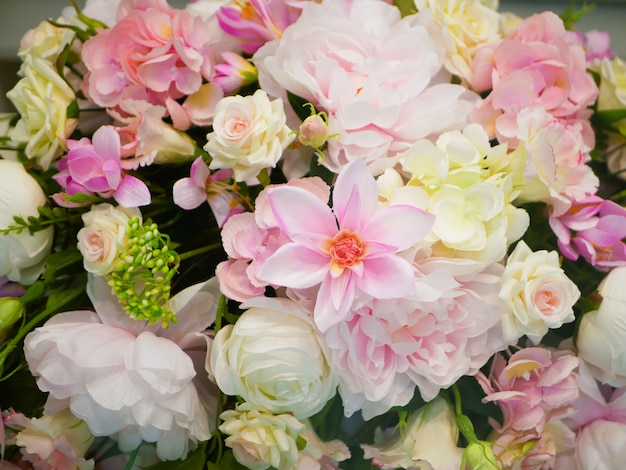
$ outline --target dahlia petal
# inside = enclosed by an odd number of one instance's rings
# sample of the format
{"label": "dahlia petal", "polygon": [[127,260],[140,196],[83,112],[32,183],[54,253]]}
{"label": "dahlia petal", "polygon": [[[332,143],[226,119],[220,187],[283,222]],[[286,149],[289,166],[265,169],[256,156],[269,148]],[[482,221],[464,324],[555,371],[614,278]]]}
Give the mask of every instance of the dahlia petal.
{"label": "dahlia petal", "polygon": [[328,272],[329,266],[329,257],[324,254],[293,243],[289,243],[279,248],[273,255],[267,258],[256,275],[259,279],[270,284],[294,288],[305,288],[313,286],[321,282]]}
{"label": "dahlia petal", "polygon": [[328,275],[325,281],[321,283],[316,300],[313,316],[315,324],[322,333],[325,333],[328,329],[344,320],[344,318],[349,314],[349,308],[342,312],[337,310],[333,305],[331,289],[332,287],[330,279],[330,275]]}
{"label": "dahlia petal", "polygon": [[145,183],[137,178],[129,175],[125,175],[117,189],[113,194],[114,199],[124,208],[144,206],[150,204],[151,198],[149,190]]}
{"label": "dahlia petal", "polygon": [[364,162],[360,159],[356,159],[344,167],[338,177],[334,187],[333,198],[333,210],[342,229],[354,230],[352,226],[359,222],[351,218],[350,211],[351,207],[357,204],[356,200],[352,199],[354,190],[356,189],[355,197],[358,198],[358,205],[360,208],[360,220],[365,221],[369,220],[375,212],[377,207],[377,189],[375,180]]}
{"label": "dahlia petal", "polygon": [[116,161],[120,161],[121,157],[121,143],[119,135],[112,126],[102,126],[93,134],[92,141],[94,148],[100,156],[109,159]]}
{"label": "dahlia petal", "polygon": [[307,190],[295,187],[283,186],[275,188],[268,189],[268,198],[275,217],[280,227],[288,236],[292,234],[313,232],[333,237],[337,232],[337,224],[334,216],[330,208],[318,198]]}
{"label": "dahlia petal", "polygon": [[407,295],[411,292],[414,281],[413,269],[409,263],[403,259],[397,256],[387,256],[372,259],[366,258],[362,261],[364,265],[364,272],[362,277],[356,279],[357,287],[372,297],[382,299],[401,298]]}
{"label": "dahlia petal", "polygon": [[173,187],[173,199],[175,204],[186,210],[191,210],[196,208],[207,200],[207,196],[204,187],[196,186],[192,178],[183,178],[177,181],[176,181]]}
{"label": "dahlia petal", "polygon": [[388,245],[396,247],[396,251],[401,251],[409,248],[424,238],[428,233],[434,224],[435,216],[427,213],[417,208],[406,205],[393,205],[382,208],[375,213],[362,230],[361,235],[365,241],[373,240]]}

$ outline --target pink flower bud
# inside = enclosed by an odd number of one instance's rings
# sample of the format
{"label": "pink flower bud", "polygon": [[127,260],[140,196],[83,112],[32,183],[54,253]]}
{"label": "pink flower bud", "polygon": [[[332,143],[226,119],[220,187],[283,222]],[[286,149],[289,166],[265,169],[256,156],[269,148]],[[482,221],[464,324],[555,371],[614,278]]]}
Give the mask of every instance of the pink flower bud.
{"label": "pink flower bud", "polygon": [[327,124],[320,115],[311,115],[304,120],[299,129],[300,133],[298,137],[299,141],[304,145],[315,148],[319,148],[324,145],[328,137],[328,133]]}

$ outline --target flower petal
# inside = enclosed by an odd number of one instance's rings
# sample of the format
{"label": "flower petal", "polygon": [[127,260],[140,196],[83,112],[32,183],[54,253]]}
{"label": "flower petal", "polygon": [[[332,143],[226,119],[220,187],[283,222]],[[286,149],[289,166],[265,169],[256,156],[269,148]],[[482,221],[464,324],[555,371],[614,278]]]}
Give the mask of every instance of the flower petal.
{"label": "flower petal", "polygon": [[294,243],[288,243],[280,248],[264,262],[257,275],[258,278],[271,284],[294,288],[305,288],[313,286],[321,282],[329,270],[329,256],[319,252],[311,250]]}
{"label": "flower petal", "polygon": [[145,183],[137,178],[129,175],[125,175],[118,188],[113,194],[114,199],[123,207],[132,207],[145,206],[150,204],[151,198],[149,190]]}
{"label": "flower petal", "polygon": [[393,246],[399,251],[407,249],[419,242],[426,236],[434,224],[435,216],[427,213],[415,207],[407,205],[392,205],[383,208],[376,212],[363,229],[361,235],[365,241],[374,241]]}
{"label": "flower petal", "polygon": [[[337,179],[333,192],[333,209],[341,228],[354,231],[359,227],[363,225],[362,221],[368,221],[375,212],[377,207],[377,190],[376,183],[365,163],[361,160],[357,159],[345,166]],[[359,206],[358,218],[355,218],[355,213],[354,208]]]}

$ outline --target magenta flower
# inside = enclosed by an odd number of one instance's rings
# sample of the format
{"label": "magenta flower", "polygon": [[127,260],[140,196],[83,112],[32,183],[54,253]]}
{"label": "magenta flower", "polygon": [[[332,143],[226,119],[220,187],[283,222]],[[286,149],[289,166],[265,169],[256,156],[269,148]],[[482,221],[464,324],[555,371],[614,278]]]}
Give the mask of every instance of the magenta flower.
{"label": "magenta flower", "polygon": [[597,196],[590,196],[582,200],[574,202],[571,208],[561,216],[557,217],[550,216],[549,222],[552,229],[558,238],[558,245],[561,252],[568,259],[575,260],[580,256],[597,268],[607,268],[626,264],[626,209],[609,200],[605,200]]}
{"label": "magenta flower", "polygon": [[151,199],[148,187],[139,179],[125,173],[121,166],[121,146],[119,134],[110,126],[102,126],[94,134],[91,142],[87,137],[80,140],[67,140],[69,151],[67,157],[59,162],[59,173],[53,177],[61,186],[65,192],[54,195],[55,202],[63,206],[72,206],[67,201],[67,197],[80,193],[99,196],[105,198],[113,197],[122,207],[135,207],[148,205]]}
{"label": "magenta flower", "polygon": [[228,218],[234,214],[245,212],[243,208],[232,192],[232,187],[229,183],[233,171],[229,169],[223,169],[211,174],[209,168],[200,156],[192,164],[189,178],[183,178],[174,183],[173,194],[174,203],[183,209],[190,210],[195,209],[207,200],[219,226],[222,227]]}
{"label": "magenta flower", "polygon": [[302,289],[320,285],[313,313],[315,324],[324,332],[331,326],[343,320],[349,312],[355,299],[362,294],[381,299],[400,298],[410,293],[414,283],[414,272],[410,263],[398,255],[398,252],[412,247],[428,233],[434,222],[434,217],[413,206],[393,205],[378,209],[376,182],[362,160],[355,160],[346,166],[339,175],[334,188],[332,209],[308,191],[296,187],[282,186],[270,189],[268,196],[273,213],[279,226],[290,241],[282,246],[264,262],[258,273],[259,278],[271,284],[297,289]]}

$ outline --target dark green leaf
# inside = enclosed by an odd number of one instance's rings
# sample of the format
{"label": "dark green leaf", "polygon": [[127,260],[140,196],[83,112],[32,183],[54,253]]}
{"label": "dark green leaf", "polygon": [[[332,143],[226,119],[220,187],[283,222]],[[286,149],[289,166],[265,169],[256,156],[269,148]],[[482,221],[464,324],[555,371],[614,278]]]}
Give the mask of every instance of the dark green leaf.
{"label": "dark green leaf", "polygon": [[611,126],[622,119],[626,119],[626,109],[614,109],[612,110],[597,111],[592,117],[592,122],[594,126],[606,128]]}
{"label": "dark green leaf", "polygon": [[74,248],[69,249],[54,253],[47,258],[45,272],[44,270],[43,278],[49,280],[53,279],[67,268],[82,261],[82,256],[78,250]]}
{"label": "dark green leaf", "polygon": [[67,108],[66,115],[68,119],[75,119],[79,118],[80,113],[78,104],[76,100],[74,100],[69,104]]}
{"label": "dark green leaf", "polygon": [[298,117],[303,121],[311,115],[311,110],[310,105],[308,101],[288,91],[287,92],[287,97],[290,104],[292,108]]}
{"label": "dark green leaf", "polygon": [[[147,467],[146,470],[203,470],[205,467],[205,454],[206,442],[203,442],[198,448],[188,455],[186,459],[181,461],[181,460],[167,462],[163,462]],[[231,468],[229,467],[221,467],[224,468]]]}

